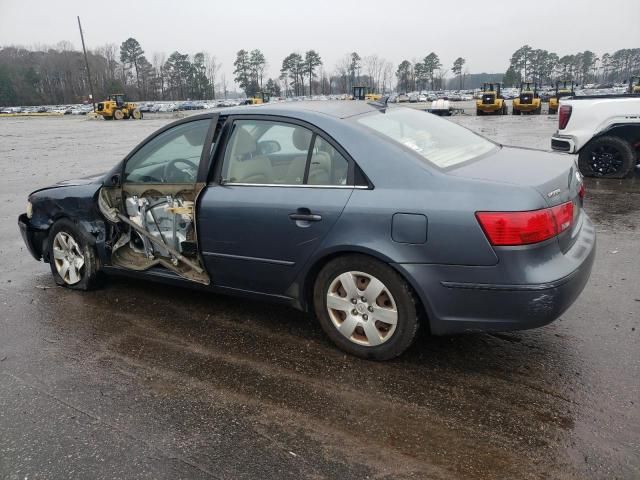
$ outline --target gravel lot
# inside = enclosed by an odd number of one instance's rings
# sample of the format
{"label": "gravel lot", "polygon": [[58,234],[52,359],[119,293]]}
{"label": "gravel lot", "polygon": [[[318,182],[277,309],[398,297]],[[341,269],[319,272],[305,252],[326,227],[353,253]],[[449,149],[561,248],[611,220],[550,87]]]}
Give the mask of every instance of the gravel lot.
{"label": "gravel lot", "polygon": [[[536,330],[503,334],[478,334],[441,338],[422,337],[408,353],[393,362],[373,363],[346,356],[332,346],[312,317],[284,307],[118,278],[99,291],[81,293],[55,287],[47,265],[33,261],[24,246],[15,223],[30,191],[57,181],[106,171],[144,137],[172,119],[148,115],[143,121],[111,122],[81,118],[0,118],[0,381],[0,479],[64,478],[243,479],[268,478],[415,479],[506,478],[531,479],[640,478],[640,176],[622,181],[588,181],[586,207],[598,227],[598,255],[590,282],[574,306],[553,324]],[[450,119],[505,144],[547,149],[558,118],[550,116],[482,117],[464,114]]]}

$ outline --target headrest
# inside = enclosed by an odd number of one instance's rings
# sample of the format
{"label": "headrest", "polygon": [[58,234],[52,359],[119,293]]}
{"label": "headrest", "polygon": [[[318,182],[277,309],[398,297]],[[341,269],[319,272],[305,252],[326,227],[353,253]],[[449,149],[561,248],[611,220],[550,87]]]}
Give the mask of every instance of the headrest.
{"label": "headrest", "polygon": [[305,128],[295,127],[292,136],[292,140],[295,147],[299,150],[303,151],[307,151],[309,148],[311,137],[311,132]]}
{"label": "headrest", "polygon": [[248,154],[252,154],[256,152],[257,148],[257,143],[251,135],[245,128],[241,126],[236,132],[236,135],[234,147],[234,154],[238,156],[244,156]]}

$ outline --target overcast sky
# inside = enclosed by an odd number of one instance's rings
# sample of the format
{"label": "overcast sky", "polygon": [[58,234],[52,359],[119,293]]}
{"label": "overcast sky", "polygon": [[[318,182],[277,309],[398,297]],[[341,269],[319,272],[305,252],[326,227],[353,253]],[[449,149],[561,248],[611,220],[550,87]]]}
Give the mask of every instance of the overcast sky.
{"label": "overcast sky", "polygon": [[421,59],[433,50],[438,54],[445,69],[459,56],[466,58],[469,72],[503,72],[513,51],[524,44],[557,52],[560,56],[588,49],[599,55],[619,49],[640,47],[640,0],[526,1],[429,1],[285,0],[177,0],[115,0],[103,1],[81,0],[0,0],[0,46],[9,45],[35,46],[68,40],[77,48],[81,47],[75,16],[80,14],[88,49],[108,43],[119,44],[130,36],[138,40],[150,61],[155,51],[169,54],[174,50],[191,54],[204,50],[216,56],[230,80],[235,53],[240,49],[262,49],[269,63],[270,76],[277,76],[283,58],[293,51],[304,52],[310,48],[319,51],[327,70],[332,71],[336,63],[345,53],[356,51],[362,56],[375,53],[397,64],[404,59]]}

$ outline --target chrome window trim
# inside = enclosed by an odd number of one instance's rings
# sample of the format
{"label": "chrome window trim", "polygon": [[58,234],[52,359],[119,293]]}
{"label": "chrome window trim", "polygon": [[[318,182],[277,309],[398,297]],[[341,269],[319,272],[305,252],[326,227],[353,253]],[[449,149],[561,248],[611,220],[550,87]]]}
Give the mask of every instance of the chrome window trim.
{"label": "chrome window trim", "polygon": [[273,183],[267,184],[251,183],[229,182],[224,182],[219,185],[224,186],[243,186],[266,187],[274,187],[297,188],[311,188],[334,189],[355,189],[366,190],[370,189],[368,186],[360,185],[355,186],[351,185],[325,185],[291,184],[281,184]]}

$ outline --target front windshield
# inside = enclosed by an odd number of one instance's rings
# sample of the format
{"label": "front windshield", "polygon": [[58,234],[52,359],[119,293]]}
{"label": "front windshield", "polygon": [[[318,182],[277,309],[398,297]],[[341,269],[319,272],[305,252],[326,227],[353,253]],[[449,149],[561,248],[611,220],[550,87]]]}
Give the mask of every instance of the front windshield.
{"label": "front windshield", "polygon": [[491,151],[496,148],[495,144],[465,128],[432,114],[410,108],[388,108],[385,113],[379,111],[360,116],[354,117],[356,122],[375,131],[418,154],[423,159],[441,168],[447,168],[464,162]]}

